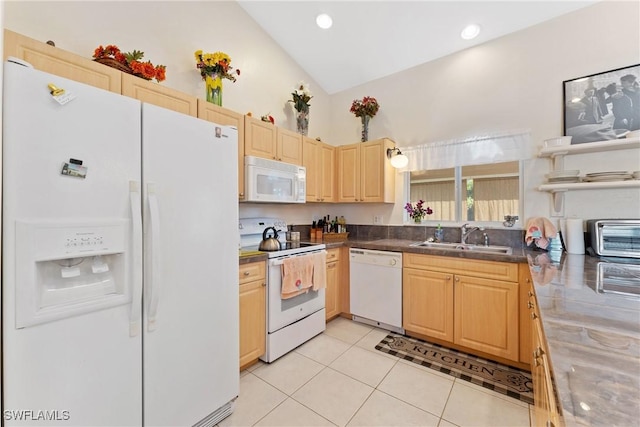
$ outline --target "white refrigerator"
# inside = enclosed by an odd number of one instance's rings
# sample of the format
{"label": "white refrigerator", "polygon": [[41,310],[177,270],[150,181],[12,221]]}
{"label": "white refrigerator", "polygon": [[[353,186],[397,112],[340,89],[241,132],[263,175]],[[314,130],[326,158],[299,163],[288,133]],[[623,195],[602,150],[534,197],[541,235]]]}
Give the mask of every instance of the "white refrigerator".
{"label": "white refrigerator", "polygon": [[221,126],[6,61],[4,68],[3,131],[2,274],[3,416],[6,425],[125,426],[212,426],[231,413],[239,391],[238,354],[238,277],[237,128]]}

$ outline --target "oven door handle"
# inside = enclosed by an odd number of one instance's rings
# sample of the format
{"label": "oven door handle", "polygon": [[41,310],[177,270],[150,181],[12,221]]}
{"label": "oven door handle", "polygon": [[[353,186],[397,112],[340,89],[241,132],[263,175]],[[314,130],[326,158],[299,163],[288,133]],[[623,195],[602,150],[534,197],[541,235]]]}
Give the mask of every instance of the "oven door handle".
{"label": "oven door handle", "polygon": [[[284,260],[289,257],[284,257],[282,258],[277,258],[269,260],[269,266],[277,266],[282,265],[284,264]],[[294,255],[295,256],[303,256],[312,255],[318,253],[325,253],[326,255],[327,251],[326,250],[322,250],[320,251],[314,251],[314,252],[298,254]]]}

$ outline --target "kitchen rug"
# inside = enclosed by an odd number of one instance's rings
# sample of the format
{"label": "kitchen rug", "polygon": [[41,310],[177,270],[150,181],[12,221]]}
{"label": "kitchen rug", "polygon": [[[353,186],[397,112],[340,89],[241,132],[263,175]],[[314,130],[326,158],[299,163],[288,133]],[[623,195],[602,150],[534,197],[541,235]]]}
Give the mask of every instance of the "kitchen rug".
{"label": "kitchen rug", "polygon": [[533,404],[533,396],[532,381],[530,373],[439,345],[400,335],[390,334],[374,347],[378,350],[472,383],[519,400],[529,404]]}

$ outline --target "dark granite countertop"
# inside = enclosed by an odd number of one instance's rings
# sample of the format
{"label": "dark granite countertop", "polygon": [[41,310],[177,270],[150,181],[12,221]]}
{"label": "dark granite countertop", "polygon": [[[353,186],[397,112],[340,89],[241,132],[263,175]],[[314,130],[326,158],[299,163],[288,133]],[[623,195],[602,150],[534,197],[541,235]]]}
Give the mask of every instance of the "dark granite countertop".
{"label": "dark granite countertop", "polygon": [[268,257],[266,252],[262,252],[258,253],[260,251],[253,251],[248,253],[244,253],[240,252],[239,257],[239,265],[242,265],[254,262],[262,261],[266,261]]}
{"label": "dark granite countertop", "polygon": [[509,255],[504,254],[488,253],[471,251],[453,250],[411,246],[414,244],[419,243],[414,240],[392,239],[381,239],[377,240],[349,240],[343,243],[350,247],[354,247],[366,249],[389,251],[415,253],[464,258],[509,262],[527,262],[526,254],[530,251],[522,248],[513,248],[513,253]]}

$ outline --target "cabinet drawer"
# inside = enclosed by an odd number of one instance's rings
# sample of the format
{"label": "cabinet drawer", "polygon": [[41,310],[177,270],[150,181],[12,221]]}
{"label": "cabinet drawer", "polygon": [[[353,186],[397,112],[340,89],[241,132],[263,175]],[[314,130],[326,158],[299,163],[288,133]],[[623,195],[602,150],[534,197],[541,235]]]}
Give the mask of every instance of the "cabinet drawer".
{"label": "cabinet drawer", "polygon": [[340,259],[340,251],[339,247],[334,249],[329,249],[327,250],[326,261],[328,263],[332,262],[337,261]]}
{"label": "cabinet drawer", "polygon": [[479,260],[464,258],[445,257],[411,253],[405,253],[403,257],[403,266],[420,269],[450,273],[467,275],[475,277],[486,278],[516,282],[518,281],[518,263],[513,263]]}
{"label": "cabinet drawer", "polygon": [[265,262],[257,262],[253,263],[245,264],[239,267],[239,283],[242,284],[257,280],[264,280],[266,275],[266,266]]}

